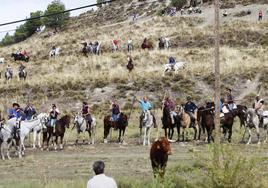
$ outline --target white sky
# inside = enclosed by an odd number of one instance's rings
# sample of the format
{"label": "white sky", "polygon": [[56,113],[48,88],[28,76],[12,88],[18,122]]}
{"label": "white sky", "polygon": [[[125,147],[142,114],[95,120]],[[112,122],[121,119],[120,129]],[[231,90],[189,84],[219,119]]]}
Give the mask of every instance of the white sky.
{"label": "white sky", "polygon": [[[47,5],[51,3],[53,1],[51,0],[0,0],[0,23],[4,23],[23,19],[30,16],[30,12],[33,12],[38,10],[45,11],[47,7]],[[88,5],[96,3],[96,0],[61,0],[65,5],[66,9],[76,8],[82,6]],[[17,26],[22,24],[24,23],[16,23],[18,24],[14,24],[5,26],[0,26],[0,40],[4,37],[6,33],[2,31],[6,31],[16,29]],[[76,16],[83,12],[85,12],[91,9],[92,8],[85,8],[87,9],[82,9],[74,11],[71,12],[71,16]],[[12,31],[8,33],[12,34]]]}

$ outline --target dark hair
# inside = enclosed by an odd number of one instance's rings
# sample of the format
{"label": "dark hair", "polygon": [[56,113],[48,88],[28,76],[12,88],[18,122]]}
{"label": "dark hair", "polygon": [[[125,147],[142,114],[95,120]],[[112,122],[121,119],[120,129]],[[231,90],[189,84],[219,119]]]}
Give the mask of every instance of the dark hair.
{"label": "dark hair", "polygon": [[93,169],[96,175],[103,174],[104,172],[105,165],[103,161],[96,161],[95,163],[94,161],[93,168]]}
{"label": "dark hair", "polygon": [[11,106],[15,107],[15,106],[19,107],[21,106],[17,103],[13,103],[13,105]]}

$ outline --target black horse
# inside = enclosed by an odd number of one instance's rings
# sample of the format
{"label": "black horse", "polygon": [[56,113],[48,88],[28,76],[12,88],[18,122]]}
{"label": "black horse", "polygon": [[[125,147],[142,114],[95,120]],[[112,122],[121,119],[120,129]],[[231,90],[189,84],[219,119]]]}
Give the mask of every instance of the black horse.
{"label": "black horse", "polygon": [[27,76],[27,72],[24,68],[23,70],[19,70],[19,79],[22,80],[26,80]]}
{"label": "black horse", "polygon": [[11,57],[13,57],[15,61],[19,60],[17,61],[23,61],[28,62],[30,58],[29,57],[22,54],[19,54],[13,53],[12,52]]}
{"label": "black horse", "polygon": [[163,128],[165,131],[165,137],[166,137],[171,140],[173,136],[174,132],[174,128],[177,128],[178,140],[176,141],[179,141],[180,135],[180,121],[179,116],[175,116],[174,119],[174,123],[172,123],[171,117],[169,109],[168,110],[165,106],[163,110],[162,122]]}

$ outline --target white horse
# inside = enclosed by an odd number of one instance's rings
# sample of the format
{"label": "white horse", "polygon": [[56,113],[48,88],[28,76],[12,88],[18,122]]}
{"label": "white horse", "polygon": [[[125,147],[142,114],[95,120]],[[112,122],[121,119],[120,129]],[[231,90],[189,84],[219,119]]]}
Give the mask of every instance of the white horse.
{"label": "white horse", "polygon": [[41,134],[42,130],[46,128],[46,124],[48,123],[49,119],[49,115],[46,113],[41,113],[36,117],[39,118],[41,120],[39,125],[34,128],[33,131],[33,149],[36,149],[36,139],[38,142],[38,148],[42,148],[41,143]]}
{"label": "white horse", "polygon": [[[154,124],[153,120],[153,116],[150,111],[151,110],[147,110],[144,112],[144,116],[142,121],[143,121],[142,123],[144,128],[143,143],[144,147],[147,143],[148,146],[150,146],[150,131],[152,127]],[[140,139],[142,135],[142,128],[139,129],[141,129],[140,132]]]}
{"label": "white horse", "polygon": [[58,47],[56,48],[55,49],[50,51],[49,54],[50,57],[56,57],[60,55],[60,49],[62,48]]}
{"label": "white horse", "polygon": [[166,72],[174,71],[176,75],[177,73],[178,75],[178,72],[179,70],[184,68],[185,63],[183,62],[177,62],[173,65],[169,64],[165,64],[164,66],[164,70],[163,75],[164,76]]}
{"label": "white horse", "polygon": [[[87,122],[85,118],[80,115],[77,114],[74,119],[74,125],[76,128],[77,132],[77,136],[76,143],[78,143],[80,135],[80,133],[83,133],[83,144],[85,141],[85,133],[88,132],[89,136],[89,140],[91,137],[91,143],[94,144],[95,144],[96,128],[96,120],[93,116],[92,119],[92,121],[91,126],[89,130],[87,128]],[[89,145],[90,143],[90,139],[88,143]]]}
{"label": "white horse", "polygon": [[19,158],[21,158],[24,153],[25,149],[24,142],[25,138],[28,136],[31,131],[32,130],[38,126],[40,126],[41,122],[41,119],[39,118],[34,119],[29,121],[21,121],[20,124],[20,143],[19,154]]}
{"label": "white horse", "polygon": [[9,70],[5,72],[5,77],[7,82],[8,81],[12,80],[13,76],[13,71],[11,70]]}
{"label": "white horse", "polygon": [[5,63],[5,59],[4,58],[0,58],[0,64],[4,64]]}
{"label": "white horse", "polygon": [[[15,130],[15,126],[10,124],[4,124],[6,125],[1,125],[0,134],[0,139],[1,155],[2,159],[5,160],[5,149],[6,151],[6,155],[8,159],[11,159],[9,152],[9,150],[12,144],[13,138],[14,140]],[[19,149],[18,147],[17,150]]]}
{"label": "white horse", "polygon": [[[257,129],[256,130],[258,140],[258,144],[262,143],[261,142],[260,137],[260,130],[259,125],[260,123],[259,118],[255,110],[256,109],[249,108],[247,111],[247,118],[246,122],[245,131],[245,133],[247,129],[248,130],[249,136],[249,138],[247,144],[248,146],[251,142],[252,137],[251,130],[253,128]],[[265,121],[264,124],[265,126]]]}

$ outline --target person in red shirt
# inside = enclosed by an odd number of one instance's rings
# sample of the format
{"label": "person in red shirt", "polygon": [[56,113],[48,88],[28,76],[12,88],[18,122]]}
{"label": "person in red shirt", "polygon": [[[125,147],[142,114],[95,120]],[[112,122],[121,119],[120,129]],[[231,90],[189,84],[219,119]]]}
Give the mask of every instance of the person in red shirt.
{"label": "person in red shirt", "polygon": [[261,9],[259,12],[259,16],[258,21],[261,21],[263,17],[263,13]]}
{"label": "person in red shirt", "polygon": [[119,40],[115,40],[117,39],[113,40],[113,51],[117,51],[119,48]]}

